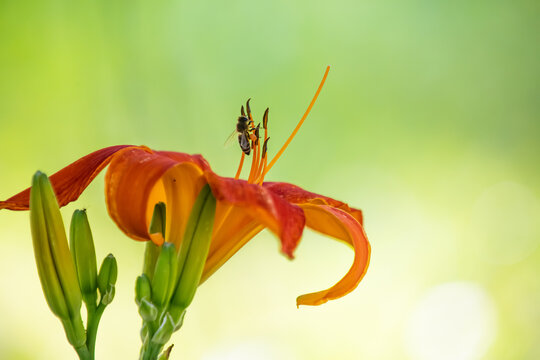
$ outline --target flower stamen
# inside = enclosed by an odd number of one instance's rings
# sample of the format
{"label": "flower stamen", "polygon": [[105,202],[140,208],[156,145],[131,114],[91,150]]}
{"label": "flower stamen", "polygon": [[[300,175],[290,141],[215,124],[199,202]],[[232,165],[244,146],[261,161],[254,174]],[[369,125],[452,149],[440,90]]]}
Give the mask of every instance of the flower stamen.
{"label": "flower stamen", "polygon": [[261,185],[264,179],[263,175],[267,166],[267,145],[269,138],[270,137],[266,137],[263,145],[262,154],[262,166],[255,182],[259,185]]}
{"label": "flower stamen", "polygon": [[[268,132],[268,118],[269,108],[266,109],[263,116],[264,142],[261,148],[259,139],[260,123],[255,128],[250,106],[250,98],[246,102],[246,106],[241,106],[241,115],[247,117],[249,121],[245,136],[249,135],[249,139],[251,142],[251,148],[253,151],[253,155],[250,172],[247,181],[249,183],[262,184],[265,176],[280,157],[296,135],[305,120],[309,114],[319,95],[325,82],[331,66],[327,66],[325,72],[317,90],[308,107],[304,114],[285,143],[269,163],[267,154]],[[239,167],[234,179],[239,179],[246,153],[242,152]]]}
{"label": "flower stamen", "polygon": [[251,168],[250,173],[248,178],[248,182],[251,183],[254,175],[258,166],[259,154],[259,147],[254,138],[254,136],[252,133],[252,141],[253,155]]}
{"label": "flower stamen", "polygon": [[[242,169],[245,157],[245,153],[243,151],[242,153],[238,169],[235,176],[235,179],[239,179]],[[243,106],[242,109],[243,111]]]}

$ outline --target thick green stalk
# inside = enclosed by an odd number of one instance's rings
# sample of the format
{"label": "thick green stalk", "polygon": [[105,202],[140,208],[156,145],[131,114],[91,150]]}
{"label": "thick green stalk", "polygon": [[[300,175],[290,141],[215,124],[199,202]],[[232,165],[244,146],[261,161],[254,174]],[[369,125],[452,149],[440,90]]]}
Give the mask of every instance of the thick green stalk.
{"label": "thick green stalk", "polygon": [[75,350],[76,351],[78,355],[80,360],[94,360],[93,356],[91,356],[86,346],[82,346],[80,347],[76,347]]}
{"label": "thick green stalk", "polygon": [[92,360],[95,358],[95,347],[97,335],[97,331],[99,324],[101,318],[106,307],[107,306],[101,303],[94,309],[88,310],[87,323],[87,347],[90,354]]}

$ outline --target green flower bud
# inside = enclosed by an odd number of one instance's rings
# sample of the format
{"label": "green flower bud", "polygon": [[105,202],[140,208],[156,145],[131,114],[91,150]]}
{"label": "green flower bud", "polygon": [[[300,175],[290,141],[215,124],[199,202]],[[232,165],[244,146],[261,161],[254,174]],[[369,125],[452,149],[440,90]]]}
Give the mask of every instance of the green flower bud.
{"label": "green flower bud", "polygon": [[78,282],[75,266],[68,247],[67,239],[61,215],[54,191],[48,177],[39,171],[33,176],[30,197],[30,217],[34,251],[39,277],[46,300],[52,312],[61,319],[69,342],[76,347],[84,345],[86,337],[80,314],[80,310],[82,303],[82,297]]}
{"label": "green flower bud", "polygon": [[152,321],[156,320],[158,314],[158,310],[156,306],[150,302],[147,298],[143,298],[140,303],[139,308],[139,313],[144,321],[147,322],[152,322]]}
{"label": "green flower bud", "polygon": [[161,248],[153,243],[152,241],[147,241],[145,249],[143,267],[143,273],[147,275],[150,280],[154,279],[153,278],[155,267]]}
{"label": "green flower bud", "polygon": [[176,331],[180,329],[183,323],[186,312],[186,309],[181,307],[180,307],[170,304],[167,310],[171,316],[175,324],[175,328],[174,331]]}
{"label": "green flower bud", "polygon": [[187,308],[192,301],[200,281],[204,267],[207,258],[212,236],[216,204],[216,200],[207,184],[200,192],[194,204],[188,221],[178,257],[178,282],[171,303],[175,306],[183,309]]}
{"label": "green flower bud", "polygon": [[97,297],[97,269],[95,249],[91,231],[85,210],[75,210],[72,217],[70,231],[70,246],[75,265],[77,272],[79,283],[83,298],[86,304],[91,307],[96,307]]}
{"label": "green flower bud", "polygon": [[154,334],[150,342],[160,345],[164,345],[170,338],[175,328],[174,322],[170,314],[166,313],[158,329]]}
{"label": "green flower bud", "polygon": [[[164,202],[160,202],[155,205],[153,214],[151,222],[149,228],[149,233],[151,234],[160,233],[165,239],[166,213],[166,206]],[[143,273],[147,275],[150,280],[152,280],[157,260],[160,253],[160,247],[156,245],[151,241],[148,241],[146,245],[144,258],[143,269]]]}
{"label": "green flower bud", "polygon": [[170,243],[164,243],[157,261],[152,282],[152,302],[158,307],[163,308],[167,305],[172,295],[176,281],[177,259],[174,244]]}
{"label": "green flower bud", "polygon": [[160,202],[155,205],[153,214],[149,228],[149,233],[152,234],[158,233],[162,234],[163,238],[165,238],[166,222],[166,206],[164,202]]}
{"label": "green flower bud", "polygon": [[138,306],[141,302],[143,298],[151,299],[151,286],[150,281],[146,274],[142,274],[141,276],[137,277],[135,289],[135,300]]}
{"label": "green flower bud", "polygon": [[115,293],[115,285],[117,278],[117,263],[115,258],[112,254],[108,254],[104,259],[99,271],[98,280],[98,286],[101,296],[101,301],[105,306],[111,303],[114,297]]}

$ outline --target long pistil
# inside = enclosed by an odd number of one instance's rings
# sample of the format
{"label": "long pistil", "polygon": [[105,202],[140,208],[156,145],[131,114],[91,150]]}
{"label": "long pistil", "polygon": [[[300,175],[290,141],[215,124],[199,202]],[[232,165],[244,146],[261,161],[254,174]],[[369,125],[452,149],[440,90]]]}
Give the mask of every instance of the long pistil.
{"label": "long pistil", "polygon": [[283,153],[297,133],[310,112],[320,93],[325,82],[331,66],[327,66],[327,67],[320,84],[315,94],[306,111],[293,131],[285,143],[282,147],[270,162],[262,175],[263,179],[266,174],[272,167]]}

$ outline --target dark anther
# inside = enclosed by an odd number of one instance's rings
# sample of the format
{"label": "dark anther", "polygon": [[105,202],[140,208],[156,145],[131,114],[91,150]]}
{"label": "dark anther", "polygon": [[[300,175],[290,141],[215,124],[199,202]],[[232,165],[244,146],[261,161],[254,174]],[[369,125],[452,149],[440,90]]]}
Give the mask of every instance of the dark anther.
{"label": "dark anther", "polygon": [[251,99],[249,98],[246,103],[247,116],[248,115],[251,119],[251,111],[249,103]]}
{"label": "dark anther", "polygon": [[266,129],[267,129],[268,117],[269,108],[267,108],[264,113],[263,118],[263,128]]}
{"label": "dark anther", "polygon": [[244,109],[244,107],[242,104],[241,109],[241,114],[242,116],[246,116]]}
{"label": "dark anther", "polygon": [[263,146],[262,153],[262,157],[263,159],[266,155],[267,150],[267,146],[268,140],[271,138],[269,137],[266,139],[265,140]]}
{"label": "dark anther", "polygon": [[256,140],[255,139],[255,144],[258,144],[259,140],[259,136],[260,122],[255,129],[254,133]]}

